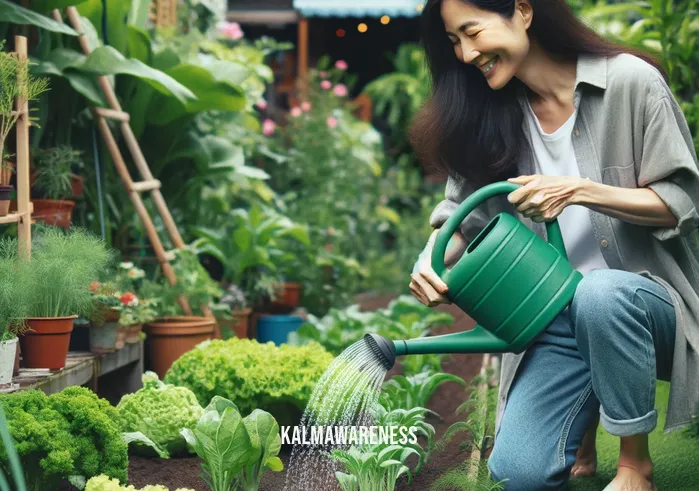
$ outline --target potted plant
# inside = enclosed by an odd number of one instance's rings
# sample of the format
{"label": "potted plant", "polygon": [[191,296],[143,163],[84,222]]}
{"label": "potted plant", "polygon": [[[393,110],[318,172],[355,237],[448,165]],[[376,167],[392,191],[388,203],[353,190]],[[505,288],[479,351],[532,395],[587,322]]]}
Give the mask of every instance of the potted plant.
{"label": "potted plant", "polygon": [[103,273],[111,259],[111,254],[101,239],[82,229],[76,228],[66,232],[56,227],[38,227],[34,235],[30,262],[22,262],[21,273],[26,279],[31,294],[28,299],[27,324],[29,329],[20,339],[24,363],[27,368],[45,368],[56,370],[64,368],[74,321],[79,315],[89,319],[95,307],[93,294],[88,286]]}
{"label": "potted plant", "polygon": [[89,290],[93,295],[94,307],[90,316],[89,337],[90,351],[97,354],[113,352],[119,348],[119,332],[120,322],[119,299],[120,295],[113,284],[94,281],[90,285]]}
{"label": "potted plant", "polygon": [[140,290],[141,283],[146,273],[131,262],[120,262],[116,280],[120,290],[124,292],[119,298],[119,307],[120,317],[119,322],[125,333],[125,341],[128,345],[141,342],[143,325],[153,321],[157,318],[156,303],[154,299],[145,298]]}
{"label": "potted plant", "polygon": [[76,184],[81,178],[75,173],[84,167],[80,152],[67,145],[60,145],[54,148],[39,149],[34,153],[33,194],[44,199],[33,199],[34,207],[33,217],[48,224],[66,228],[70,226],[72,215],[72,211],[75,205],[74,201],[66,199],[75,196],[76,191],[82,192],[82,185]]}
{"label": "potted plant", "polygon": [[[237,285],[230,284],[226,289],[225,293],[220,300],[220,304],[225,305],[231,314],[219,322],[221,329],[215,335],[216,338],[228,338],[230,332],[239,338],[248,338],[250,323],[251,308],[247,307],[247,301],[243,292]],[[228,331],[223,331],[224,327]]]}
{"label": "potted plant", "polygon": [[[203,315],[202,305],[213,309],[217,299],[221,298],[223,291],[217,283],[213,281],[206,270],[201,266],[195,253],[189,249],[178,249],[172,264],[178,280],[173,287],[163,279],[159,282],[144,281],[141,290],[143,296],[154,300],[154,309],[157,315],[156,319],[145,324],[143,328],[147,336],[147,351],[152,370],[162,378],[175,360],[201,342],[212,338],[217,325],[216,318]],[[178,301],[180,296],[186,297],[194,315],[184,315]]]}
{"label": "potted plant", "polygon": [[18,99],[29,101],[36,100],[40,94],[48,90],[48,79],[29,76],[29,68],[30,62],[26,60],[20,60],[16,53],[3,52],[4,41],[0,41],[0,216],[8,215],[10,195],[13,188],[10,184],[13,164],[6,160],[9,156],[5,145],[8,135],[16,123],[21,113],[24,108],[15,107]]}
{"label": "potted plant", "polygon": [[22,333],[26,329],[25,322],[27,311],[27,305],[26,282],[17,274],[19,266],[18,243],[15,238],[4,238],[0,243],[0,386],[11,382],[15,366],[18,359],[18,352],[19,348],[17,335]]}

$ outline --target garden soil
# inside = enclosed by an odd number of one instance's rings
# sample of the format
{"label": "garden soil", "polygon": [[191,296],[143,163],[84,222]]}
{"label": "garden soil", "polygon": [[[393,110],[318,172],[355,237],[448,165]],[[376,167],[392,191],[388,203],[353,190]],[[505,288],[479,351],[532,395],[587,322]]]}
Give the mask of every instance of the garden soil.
{"label": "garden soil", "polygon": [[[129,482],[138,489],[146,485],[161,484],[173,491],[179,487],[191,488],[197,491],[208,491],[208,487],[200,476],[201,470],[201,462],[200,458],[150,459],[131,456],[129,466]],[[396,487],[396,491],[415,490],[426,491],[435,480],[445,472],[463,463],[468,455],[459,451],[459,444],[466,435],[461,434],[454,439],[443,452],[435,452],[430,463],[424,467],[409,486],[403,476]],[[432,418],[429,422],[435,427],[437,439],[441,437],[450,425],[465,418],[465,414],[455,414],[456,408],[466,400],[468,392],[455,383],[449,382],[439,387],[428,404],[429,408],[439,414],[443,419]],[[453,355],[443,362],[443,370],[461,377],[468,383],[479,372],[482,355]],[[440,306],[440,310],[451,313],[456,318],[453,325],[435,330],[435,334],[443,334],[471,329],[474,325],[473,321],[455,306]],[[285,472],[278,473],[266,472],[263,477],[260,491],[283,491]],[[391,297],[365,296],[357,299],[364,310],[373,310],[386,307]],[[287,468],[289,462],[290,450],[285,448],[280,457]],[[328,491],[340,488],[328,486]],[[410,467],[414,467],[414,461],[409,461]]]}

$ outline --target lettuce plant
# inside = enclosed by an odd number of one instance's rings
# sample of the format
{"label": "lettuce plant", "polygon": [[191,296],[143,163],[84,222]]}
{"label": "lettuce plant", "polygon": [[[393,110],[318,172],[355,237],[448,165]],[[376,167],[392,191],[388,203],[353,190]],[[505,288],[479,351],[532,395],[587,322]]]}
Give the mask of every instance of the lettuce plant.
{"label": "lettuce plant", "polygon": [[[137,489],[133,486],[122,486],[117,479],[111,479],[109,476],[103,475],[96,476],[87,481],[85,488],[85,491],[170,491],[165,486],[157,485],[148,485],[140,489]],[[179,488],[174,491],[194,491],[194,490],[187,488]]]}
{"label": "lettuce plant", "polygon": [[192,427],[202,414],[202,409],[195,396],[189,389],[163,383],[154,372],[148,371],[142,377],[143,387],[133,394],[124,395],[117,406],[118,420],[121,429],[125,434],[126,441],[133,444],[136,451],[150,454],[153,449],[163,458],[182,453],[187,450],[185,439],[180,433],[182,429]]}
{"label": "lettuce plant", "polygon": [[257,491],[263,471],[268,469],[276,472],[283,470],[283,464],[277,455],[281,448],[281,441],[278,424],[270,414],[260,410],[256,410],[246,417],[242,417],[234,403],[219,396],[213,398],[194,427],[190,429],[183,429],[182,434],[203,461],[204,479],[209,485],[212,491]]}
{"label": "lettuce plant", "polygon": [[408,484],[412,481],[412,476],[408,467],[405,462],[410,455],[417,453],[413,448],[396,445],[392,445],[385,448],[370,447],[369,449],[360,449],[354,445],[347,450],[333,450],[332,458],[342,463],[349,474],[336,472],[336,476],[343,491],[394,491],[398,478],[405,474],[408,478]]}
{"label": "lettuce plant", "polygon": [[176,360],[166,374],[165,382],[191,389],[202,405],[206,405],[216,395],[227,398],[236,404],[242,413],[248,413],[257,408],[269,411],[279,420],[294,418],[290,410],[300,413],[305,409],[316,384],[332,360],[332,356],[315,342],[305,346],[284,345],[279,348],[272,343],[261,344],[254,340],[232,338],[224,341],[216,340],[202,343]]}
{"label": "lettuce plant", "polygon": [[411,376],[407,377],[399,375],[394,376],[383,384],[382,391],[379,400],[388,410],[397,408],[410,409],[417,407],[426,407],[429,400],[437,388],[442,384],[448,382],[456,382],[465,387],[466,383],[462,378],[455,375],[446,373],[434,373],[424,372]]}

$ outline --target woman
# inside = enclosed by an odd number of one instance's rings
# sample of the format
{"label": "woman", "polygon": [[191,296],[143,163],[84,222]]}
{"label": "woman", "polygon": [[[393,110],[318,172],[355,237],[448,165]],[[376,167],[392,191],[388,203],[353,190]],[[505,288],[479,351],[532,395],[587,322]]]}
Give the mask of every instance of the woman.
{"label": "woman", "polygon": [[[672,381],[666,430],[683,427],[699,408],[699,255],[696,248],[699,193],[697,158],[687,124],[654,60],[601,39],[576,18],[563,0],[427,0],[422,17],[424,43],[433,80],[433,95],[415,120],[412,132],[414,147],[424,161],[441,166],[449,172],[445,200],[432,212],[431,225],[437,230],[471,191],[488,183],[507,179],[522,186],[502,199],[493,198],[466,219],[452,243],[448,261],[453,261],[492,215],[502,210],[513,213],[544,238],[544,221],[558,219],[570,261],[584,276],[570,305],[523,355],[504,354],[495,443],[488,465],[495,480],[506,480],[507,489],[522,490],[558,489],[565,486],[578,456],[580,473],[595,472],[594,432],[598,417],[606,431],[621,438],[617,475],[606,489],[654,489],[647,434],[657,426],[654,396],[656,378]],[[429,307],[448,302],[446,286],[432,270],[429,259],[436,230],[412,273],[412,294]]]}

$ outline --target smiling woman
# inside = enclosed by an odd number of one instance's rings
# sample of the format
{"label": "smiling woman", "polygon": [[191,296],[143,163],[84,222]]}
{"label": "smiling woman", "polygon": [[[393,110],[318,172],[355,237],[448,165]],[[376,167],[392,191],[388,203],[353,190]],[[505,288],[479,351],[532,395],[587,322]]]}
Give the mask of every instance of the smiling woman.
{"label": "smiling woman", "polygon": [[[671,380],[672,388],[665,430],[686,426],[699,405],[699,254],[696,243],[699,196],[699,173],[692,135],[659,65],[646,56],[603,39],[577,19],[564,0],[427,0],[422,17],[422,34],[433,84],[431,97],[415,118],[411,135],[414,147],[424,162],[448,171],[445,198],[430,216],[430,225],[438,230],[473,192],[486,184],[507,180],[520,186],[503,200],[492,199],[465,219],[453,246],[460,251],[500,212],[512,213],[538,234],[544,235],[544,223],[557,218],[570,264],[584,275],[569,306],[524,353],[503,355],[495,444],[488,464],[495,480],[507,480],[506,489],[524,490],[564,489],[570,476],[594,473],[596,465],[594,438],[597,421],[621,441],[616,477],[606,490],[655,490],[647,435],[658,425],[654,399],[656,379]],[[429,307],[450,301],[448,286],[433,270],[431,260],[435,231],[414,267],[409,288],[415,297]]]}

